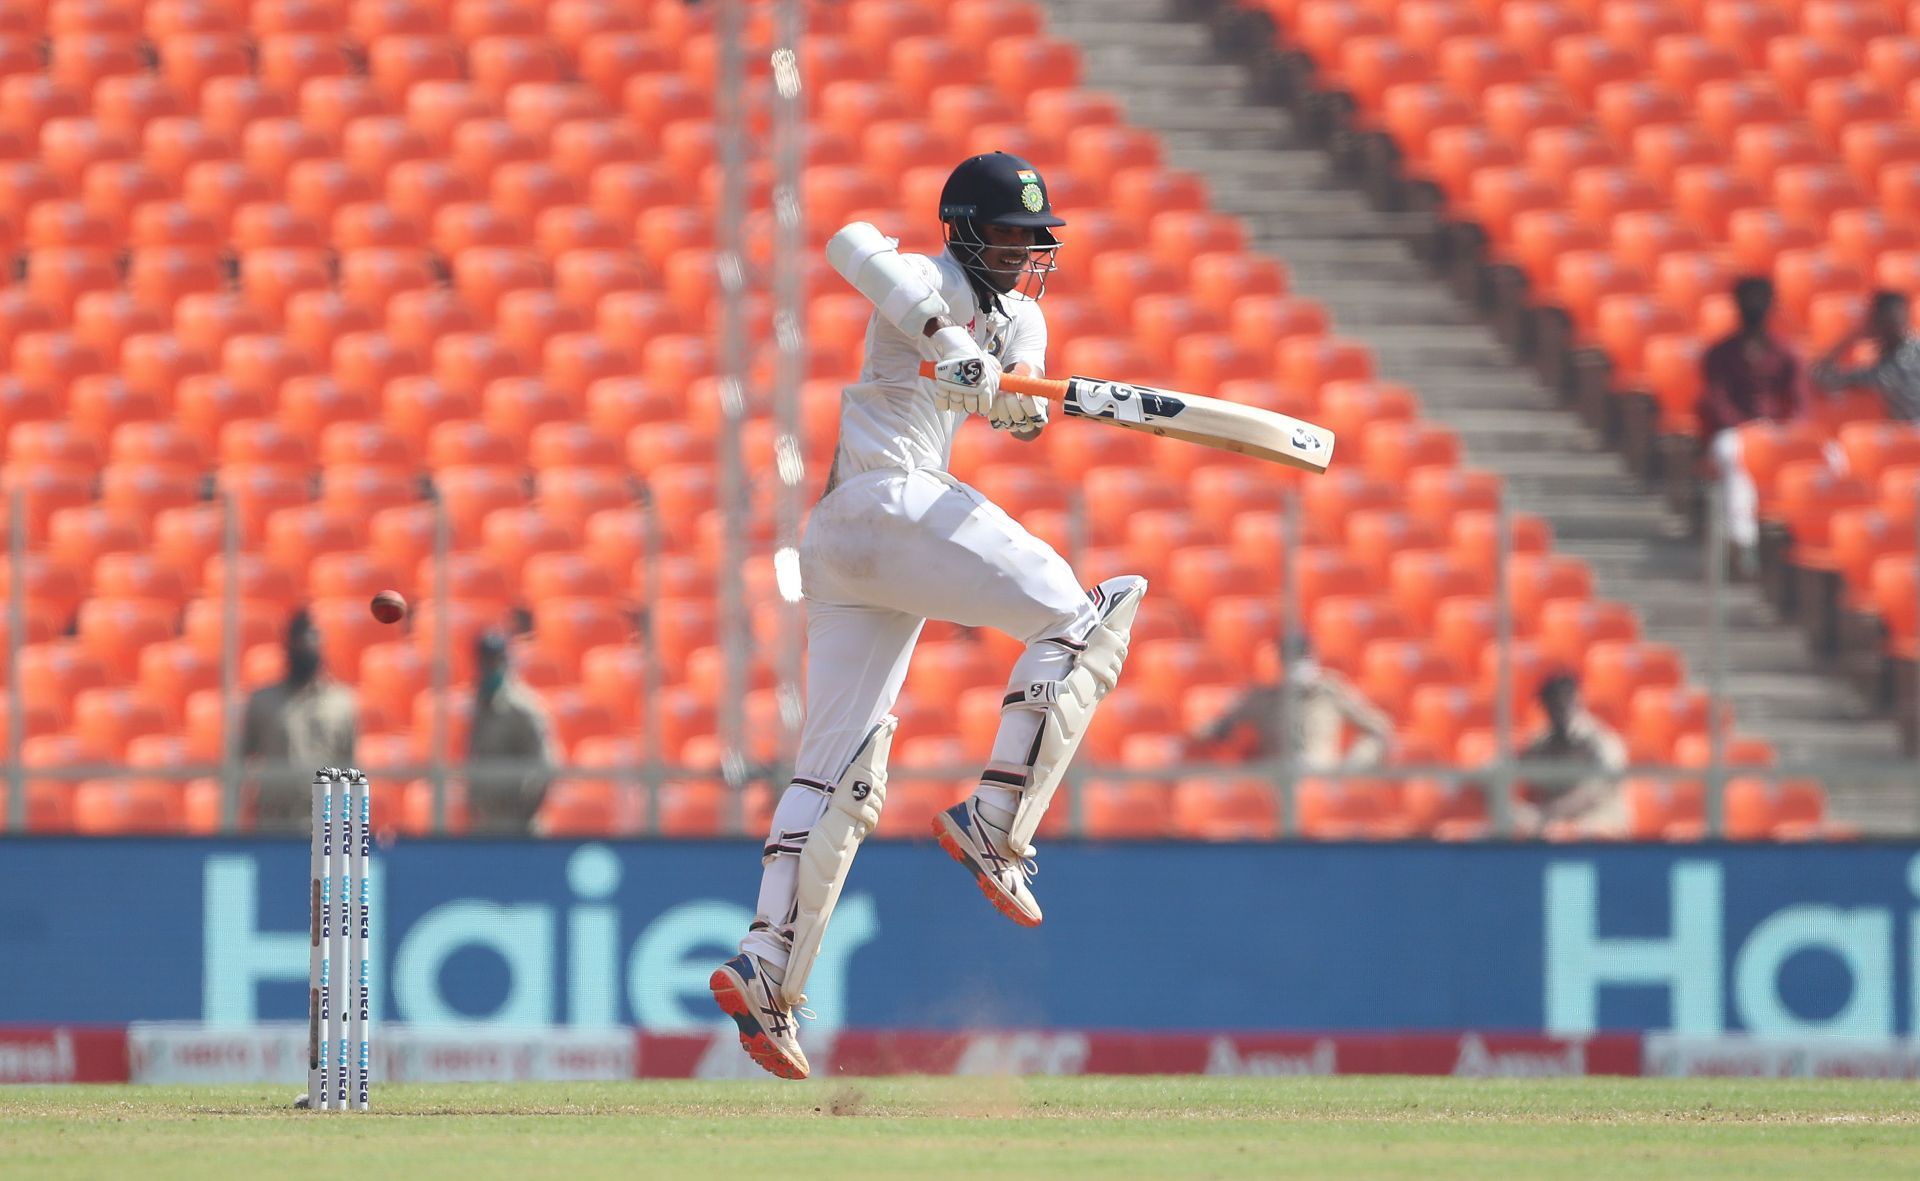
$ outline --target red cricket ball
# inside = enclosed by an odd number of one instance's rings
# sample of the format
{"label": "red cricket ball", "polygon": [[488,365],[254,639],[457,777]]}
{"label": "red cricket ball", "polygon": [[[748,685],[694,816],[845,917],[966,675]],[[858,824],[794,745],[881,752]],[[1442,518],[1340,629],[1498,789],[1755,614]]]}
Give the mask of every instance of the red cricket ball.
{"label": "red cricket ball", "polygon": [[397,623],[405,617],[407,610],[406,601],[399,593],[391,590],[383,590],[374,596],[370,604],[370,610],[375,619],[382,623],[389,624]]}

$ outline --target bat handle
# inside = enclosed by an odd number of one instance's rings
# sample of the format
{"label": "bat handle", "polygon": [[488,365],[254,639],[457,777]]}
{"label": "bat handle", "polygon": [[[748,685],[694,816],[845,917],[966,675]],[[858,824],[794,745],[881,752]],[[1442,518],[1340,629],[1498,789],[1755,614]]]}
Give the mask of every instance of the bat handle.
{"label": "bat handle", "polygon": [[[1068,393],[1069,385],[1068,380],[1044,378],[1003,372],[999,380],[999,387],[1005,392],[1043,399],[1057,403],[1064,403]],[[932,362],[923,362],[920,367],[920,376],[930,379],[934,377],[935,368]]]}

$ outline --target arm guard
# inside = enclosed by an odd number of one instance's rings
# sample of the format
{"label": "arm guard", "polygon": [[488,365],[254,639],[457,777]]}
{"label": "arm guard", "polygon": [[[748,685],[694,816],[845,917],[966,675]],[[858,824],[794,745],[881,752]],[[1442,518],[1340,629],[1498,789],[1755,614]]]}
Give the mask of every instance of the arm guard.
{"label": "arm guard", "polygon": [[883,318],[907,335],[919,340],[928,320],[948,313],[950,307],[924,272],[907,261],[896,251],[897,241],[885,236],[869,223],[855,222],[844,227],[827,242],[826,255],[834,270],[874,304]]}

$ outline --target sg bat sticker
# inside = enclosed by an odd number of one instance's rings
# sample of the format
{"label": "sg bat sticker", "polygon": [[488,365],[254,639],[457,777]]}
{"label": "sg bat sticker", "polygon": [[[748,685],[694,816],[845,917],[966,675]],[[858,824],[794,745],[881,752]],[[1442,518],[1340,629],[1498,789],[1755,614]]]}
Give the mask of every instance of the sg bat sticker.
{"label": "sg bat sticker", "polygon": [[1075,379],[1070,383],[1070,407],[1085,417],[1104,417],[1132,423],[1144,423],[1147,418],[1145,400],[1137,387],[1116,382]]}

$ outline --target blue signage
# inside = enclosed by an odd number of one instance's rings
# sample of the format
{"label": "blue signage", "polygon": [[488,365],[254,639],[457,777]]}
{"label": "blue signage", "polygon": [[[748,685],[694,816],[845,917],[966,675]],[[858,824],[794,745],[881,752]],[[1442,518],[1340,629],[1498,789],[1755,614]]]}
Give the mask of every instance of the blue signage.
{"label": "blue signage", "polygon": [[[1040,929],[1018,929],[987,907],[967,875],[929,844],[874,841],[862,850],[808,991],[824,1027],[1307,1031],[1746,1032],[1781,1037],[1884,1037],[1914,1034],[1920,1003],[1920,847],[1908,845],[1603,846],[1051,844],[1035,886],[1048,915]],[[686,1028],[714,1022],[704,981],[746,928],[758,879],[758,848],[747,843],[421,842],[378,851],[373,902],[376,1017],[423,1026],[459,1025]],[[237,1026],[305,1015],[307,854],[305,842],[39,839],[0,842],[0,1024],[178,1019]]]}

